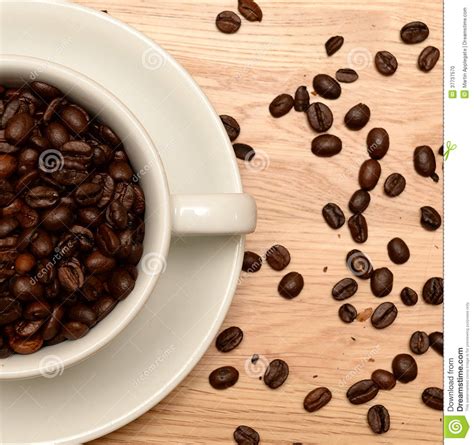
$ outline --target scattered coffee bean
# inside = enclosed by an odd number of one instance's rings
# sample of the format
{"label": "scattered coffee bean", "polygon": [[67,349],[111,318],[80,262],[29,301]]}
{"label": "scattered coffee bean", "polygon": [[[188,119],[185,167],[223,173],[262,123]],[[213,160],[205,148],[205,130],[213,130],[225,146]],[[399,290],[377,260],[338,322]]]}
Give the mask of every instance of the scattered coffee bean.
{"label": "scattered coffee bean", "polygon": [[369,155],[372,159],[379,160],[383,158],[386,154],[389,148],[390,144],[390,140],[388,132],[383,128],[374,128],[370,130],[367,136],[367,150]]}
{"label": "scattered coffee bean", "polygon": [[276,271],[280,271],[286,268],[289,264],[291,260],[291,256],[288,250],[284,246],[280,245],[273,245],[266,253],[266,260],[269,266]]}
{"label": "scattered coffee bean", "polygon": [[286,362],[280,359],[275,359],[270,363],[265,372],[264,377],[264,383],[273,390],[281,386],[286,380],[289,374],[289,368]]}
{"label": "scattered coffee bean", "polygon": [[363,103],[359,103],[350,109],[346,114],[344,120],[345,124],[349,129],[354,130],[359,130],[363,128],[368,122],[370,118],[371,113],[369,107]]}
{"label": "scattered coffee bean", "polygon": [[231,142],[233,142],[239,136],[240,132],[240,126],[236,120],[232,117],[228,115],[221,115],[220,118],[228,135]]}
{"label": "scattered coffee bean", "polygon": [[368,411],[367,417],[368,423],[372,431],[377,434],[382,434],[388,432],[390,428],[390,416],[388,410],[382,405],[376,405],[371,407]]}
{"label": "scattered coffee bean", "polygon": [[344,38],[341,36],[334,36],[330,38],[329,38],[325,44],[325,48],[328,56],[331,56],[339,50],[342,46],[344,42]]}
{"label": "scattered coffee bean", "polygon": [[355,249],[347,253],[346,259],[346,264],[349,270],[357,277],[363,279],[369,279],[373,272],[373,268],[371,263],[369,259],[360,251]]}
{"label": "scattered coffee bean", "polygon": [[371,318],[372,324],[376,329],[385,329],[393,323],[397,317],[398,313],[397,307],[393,303],[389,302],[385,302],[378,306],[373,313]]}
{"label": "scattered coffee bean", "polygon": [[256,2],[252,0],[239,0],[238,9],[242,16],[246,19],[251,22],[257,21],[261,23],[263,16],[262,10]]}
{"label": "scattered coffee bean", "polygon": [[349,298],[353,296],[357,292],[358,288],[358,284],[354,279],[350,278],[344,278],[335,285],[332,290],[332,297],[337,301],[341,301]]}
{"label": "scattered coffee bean", "polygon": [[342,148],[342,143],[341,139],[336,136],[328,134],[320,135],[313,139],[312,144],[312,153],[319,157],[331,157],[341,152]]}
{"label": "scattered coffee bean", "polygon": [[233,326],[228,328],[223,331],[217,336],[215,344],[217,349],[222,352],[227,352],[231,351],[237,347],[241,342],[243,338],[243,331],[239,327]]}
{"label": "scattered coffee bean", "polygon": [[444,299],[444,282],[443,278],[437,277],[433,277],[428,279],[423,288],[423,292],[422,293],[424,301],[429,304],[436,305],[442,304]]}
{"label": "scattered coffee bean", "polygon": [[362,214],[358,213],[351,216],[348,221],[348,225],[351,235],[353,239],[356,243],[365,243],[368,238],[368,228],[367,223],[365,218]]}
{"label": "scattered coffee bean", "polygon": [[371,276],[371,282],[370,282],[372,293],[377,297],[383,297],[389,295],[392,290],[393,286],[393,274],[387,267],[383,267],[374,270]]}
{"label": "scattered coffee bean", "polygon": [[250,145],[242,143],[234,143],[233,146],[234,152],[237,158],[243,160],[247,161],[251,161],[255,155],[255,151]]}
{"label": "scattered coffee bean", "polygon": [[348,389],[346,395],[350,403],[357,405],[366,403],[375,398],[379,391],[379,387],[370,379],[366,379],[355,383]]}
{"label": "scattered coffee bean", "polygon": [[426,353],[429,348],[430,344],[429,343],[429,338],[427,333],[422,331],[415,331],[412,335],[410,339],[409,345],[411,350],[414,354],[420,355]]}
{"label": "scattered coffee bean", "polygon": [[324,387],[318,387],[307,394],[304,400],[303,405],[305,410],[309,412],[314,412],[319,410],[328,404],[332,398],[332,393],[328,388]]}
{"label": "scattered coffee bean", "polygon": [[309,93],[306,86],[302,86],[298,87],[295,93],[294,106],[295,111],[299,112],[303,112],[307,110],[310,104],[310,98]]}
{"label": "scattered coffee bean", "polygon": [[438,151],[438,153],[440,156],[444,156],[444,145],[441,145]]}
{"label": "scattered coffee bean", "polygon": [[357,78],[359,77],[356,71],[352,69],[348,68],[341,68],[343,69],[339,69],[336,73],[336,80],[343,83],[352,83],[359,79]]}
{"label": "scattered coffee bean", "polygon": [[243,264],[242,267],[242,271],[250,273],[254,273],[260,270],[263,261],[262,259],[257,253],[249,251],[246,251],[244,254]]}
{"label": "scattered coffee bean", "polygon": [[280,94],[271,102],[269,106],[269,110],[272,116],[276,118],[281,117],[285,115],[293,108],[294,102],[293,97],[288,94]]}
{"label": "scattered coffee bean", "polygon": [[425,405],[431,408],[436,410],[443,411],[443,402],[444,398],[442,389],[437,387],[429,387],[424,390],[422,394],[422,400]]}
{"label": "scattered coffee bean", "polygon": [[236,384],[239,378],[239,374],[238,370],[233,367],[229,366],[225,366],[212,371],[209,377],[209,382],[211,386],[215,389],[221,390],[226,389]]}
{"label": "scattered coffee bean", "polygon": [[421,213],[421,217],[420,222],[423,228],[429,231],[435,231],[440,227],[442,222],[440,214],[432,207],[429,206],[425,206],[420,209]]}
{"label": "scattered coffee bean", "polygon": [[331,99],[331,100],[339,98],[341,94],[341,88],[339,83],[335,79],[328,75],[324,74],[319,74],[314,77],[313,82],[313,87],[317,94],[326,99]]}
{"label": "scattered coffee bean", "polygon": [[356,319],[357,315],[357,311],[355,307],[352,305],[347,303],[342,305],[341,306],[338,313],[341,320],[345,323],[351,323]]}
{"label": "scattered coffee bean", "polygon": [[241,25],[241,20],[237,14],[231,11],[223,11],[217,15],[216,20],[216,25],[219,31],[224,32],[222,33],[230,34],[234,33],[238,31]]}
{"label": "scattered coffee bean", "polygon": [[309,125],[317,132],[324,132],[328,131],[331,127],[333,123],[333,114],[328,106],[320,102],[317,102],[310,105],[307,109],[306,113]]}
{"label": "scattered coffee bean", "polygon": [[436,161],[434,153],[432,149],[428,146],[420,146],[415,149],[414,154],[414,165],[415,169],[419,175],[426,177],[431,177],[435,173],[436,167]]}
{"label": "scattered coffee bean", "polygon": [[428,26],[424,23],[419,21],[415,21],[407,24],[402,28],[400,32],[401,38],[405,43],[410,44],[414,44],[419,43],[427,39],[429,35],[429,30]]}
{"label": "scattered coffee bean", "polygon": [[323,207],[322,212],[323,217],[328,225],[333,229],[337,229],[343,226],[345,222],[345,217],[343,212],[337,204],[333,203],[328,203]]}
{"label": "scattered coffee bean", "polygon": [[394,388],[396,384],[396,380],[394,376],[391,372],[381,369],[377,369],[372,373],[371,378],[378,387],[383,390],[390,390]]}
{"label": "scattered coffee bean", "polygon": [[404,264],[409,260],[410,256],[410,251],[406,243],[402,239],[397,237],[392,239],[388,244],[387,247],[389,258],[396,264]]}
{"label": "scattered coffee bean", "polygon": [[258,445],[260,441],[260,437],[257,431],[250,427],[244,425],[240,425],[234,432],[233,436],[235,441],[239,445]]}
{"label": "scattered coffee bean", "polygon": [[376,53],[375,60],[375,65],[378,71],[385,76],[389,76],[393,75],[396,71],[398,67],[398,63],[396,57],[388,51],[380,51]]}
{"label": "scattered coffee bean", "polygon": [[416,379],[418,371],[417,364],[415,360],[411,355],[407,354],[399,354],[393,359],[392,364],[392,370],[394,375],[397,380],[403,383],[408,383]]}
{"label": "scattered coffee bean", "polygon": [[302,275],[296,272],[290,272],[283,277],[280,282],[278,286],[278,291],[281,296],[287,299],[292,299],[298,296],[301,292],[304,286],[304,280]]}
{"label": "scattered coffee bean", "polygon": [[381,174],[381,166],[378,161],[373,159],[368,160],[364,161],[360,168],[359,173],[359,182],[361,189],[370,191],[374,189],[377,184]]}
{"label": "scattered coffee bean", "polygon": [[429,72],[434,68],[440,57],[440,52],[438,48],[431,46],[427,46],[420,54],[418,60],[418,65],[420,69],[425,72]]}
{"label": "scattered coffee bean", "polygon": [[362,213],[366,210],[370,203],[371,198],[369,193],[365,190],[359,190],[354,193],[350,199],[349,204],[349,209],[354,213]]}
{"label": "scattered coffee bean", "polygon": [[414,306],[418,301],[418,294],[412,289],[408,287],[404,287],[401,292],[400,296],[403,303],[407,306]]}
{"label": "scattered coffee bean", "polygon": [[391,197],[395,197],[401,194],[404,190],[406,186],[406,180],[401,174],[397,173],[393,173],[388,176],[384,184],[384,191],[387,196]]}
{"label": "scattered coffee bean", "polygon": [[435,331],[430,334],[429,335],[429,339],[431,348],[441,355],[443,356],[444,348],[444,336],[442,332]]}

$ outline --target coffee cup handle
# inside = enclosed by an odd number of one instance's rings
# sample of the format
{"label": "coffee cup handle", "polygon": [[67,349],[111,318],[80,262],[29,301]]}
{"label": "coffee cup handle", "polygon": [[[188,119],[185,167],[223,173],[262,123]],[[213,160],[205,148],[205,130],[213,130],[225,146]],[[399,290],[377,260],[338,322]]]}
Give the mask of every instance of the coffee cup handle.
{"label": "coffee cup handle", "polygon": [[175,235],[223,235],[246,234],[253,232],[256,226],[257,212],[255,200],[250,195],[242,193],[231,193],[227,194],[205,194],[201,195],[185,194],[171,195],[172,233]]}

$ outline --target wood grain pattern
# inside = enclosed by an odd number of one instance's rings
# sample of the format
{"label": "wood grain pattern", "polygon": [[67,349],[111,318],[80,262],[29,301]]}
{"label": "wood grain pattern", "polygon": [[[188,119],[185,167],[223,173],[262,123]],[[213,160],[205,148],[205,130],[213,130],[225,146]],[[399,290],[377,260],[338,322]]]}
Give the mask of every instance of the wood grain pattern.
{"label": "wood grain pattern", "polygon": [[[215,30],[214,17],[224,9],[236,10],[236,0],[162,0],[158,2],[139,0],[81,0],[82,4],[108,12],[148,35],[170,52],[196,79],[219,113],[234,115],[243,127],[239,141],[253,145],[259,152],[259,163],[241,167],[244,188],[257,198],[259,213],[258,231],[247,239],[248,249],[261,253],[277,242],[288,246],[293,257],[289,270],[301,271],[307,283],[301,296],[289,302],[276,295],[277,284],[283,273],[272,271],[266,264],[258,274],[243,276],[224,326],[239,325],[246,334],[240,348],[224,356],[212,346],[192,373],[169,397],[135,422],[93,443],[99,445],[122,443],[211,444],[233,443],[232,432],[238,424],[248,424],[259,430],[263,444],[292,443],[335,445],[390,444],[417,445],[442,443],[441,413],[425,408],[420,399],[424,387],[442,385],[442,359],[433,350],[418,358],[419,374],[417,381],[380,394],[374,402],[384,404],[391,413],[392,427],[388,435],[374,436],[366,424],[367,405],[351,406],[345,398],[346,387],[380,367],[389,369],[394,354],[408,351],[408,339],[414,330],[442,330],[442,307],[430,307],[422,301],[412,308],[401,305],[398,291],[406,285],[420,291],[427,278],[442,275],[442,232],[426,232],[419,226],[419,208],[427,204],[442,209],[442,179],[438,184],[415,175],[411,159],[414,147],[425,143],[437,150],[442,140],[442,62],[428,75],[415,68],[418,54],[428,44],[442,48],[442,0],[376,0],[372,1],[340,0],[258,0],[264,12],[263,23],[244,22],[236,35],[224,35]],[[343,325],[336,316],[339,305],[329,295],[333,284],[347,274],[344,257],[355,246],[345,225],[340,231],[331,231],[321,218],[321,209],[328,201],[338,202],[347,211],[347,201],[357,186],[358,166],[367,158],[365,136],[373,126],[384,126],[391,135],[391,148],[382,162],[382,177],[366,213],[371,235],[363,248],[377,267],[388,265],[395,273],[394,293],[384,299],[398,304],[399,318],[390,328],[377,332],[368,322]],[[309,149],[313,134],[303,114],[293,112],[279,120],[269,117],[268,104],[278,93],[293,93],[300,84],[310,87],[313,76],[320,72],[331,73],[352,63],[360,73],[359,82],[343,86],[342,98],[330,103],[336,119],[332,132],[343,138],[343,153],[332,159],[315,158]],[[253,353],[261,354],[261,363],[279,357],[287,361],[292,369],[288,381],[278,390],[270,391],[245,364]],[[223,392],[212,391],[206,380],[210,371],[221,365],[234,365],[242,372],[237,386]],[[366,102],[373,112],[370,124],[360,132],[350,132],[342,124],[345,111],[358,102]],[[424,44],[408,46],[398,40],[401,26],[415,19],[428,23],[432,34]],[[310,415],[301,408],[304,396],[316,386],[327,386],[333,390],[333,401],[321,411]],[[398,235],[409,244],[413,256],[407,265],[391,265],[386,252],[387,241]],[[386,78],[375,72],[372,61],[376,51],[384,49],[395,53],[400,67],[394,77]],[[395,170],[407,176],[407,189],[399,198],[391,199],[383,195],[382,183]],[[359,310],[375,306],[381,302],[372,296],[367,282],[360,282],[360,291],[351,301]],[[337,33],[345,36],[345,45],[329,59],[324,52],[324,41]]]}

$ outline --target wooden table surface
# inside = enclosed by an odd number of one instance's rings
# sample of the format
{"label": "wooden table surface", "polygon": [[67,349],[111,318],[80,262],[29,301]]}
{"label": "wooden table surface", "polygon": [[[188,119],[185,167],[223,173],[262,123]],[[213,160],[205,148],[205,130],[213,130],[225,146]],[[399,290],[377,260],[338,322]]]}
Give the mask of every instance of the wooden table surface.
{"label": "wooden table surface", "polygon": [[[107,9],[109,14],[133,26],[158,42],[192,74],[220,114],[230,114],[239,121],[242,129],[239,141],[251,144],[259,153],[259,162],[247,167],[240,163],[244,188],[258,200],[259,220],[256,232],[247,238],[247,248],[262,254],[275,243],[285,244],[292,254],[290,269],[304,274],[306,285],[300,296],[291,302],[281,298],[275,289],[283,272],[275,272],[265,264],[257,274],[243,276],[223,327],[239,325],[246,335],[238,349],[224,355],[211,346],[196,368],[165,400],[131,424],[93,443],[99,445],[122,443],[203,444],[231,444],[234,428],[242,423],[253,427],[260,432],[262,444],[294,443],[330,445],[349,444],[436,444],[442,442],[441,414],[422,405],[420,396],[425,387],[442,385],[442,358],[432,350],[417,358],[420,373],[416,381],[382,393],[368,405],[350,406],[344,394],[349,385],[370,375],[375,368],[389,368],[396,353],[409,352],[408,340],[414,330],[442,330],[442,307],[427,306],[421,298],[415,307],[402,306],[398,292],[406,285],[420,291],[427,278],[442,275],[442,231],[426,232],[419,225],[419,207],[426,205],[442,208],[442,180],[438,183],[415,175],[411,156],[415,146],[427,144],[437,150],[442,142],[442,62],[428,75],[416,69],[417,56],[426,44],[442,47],[442,0],[316,0],[258,0],[265,14],[262,24],[243,21],[240,31],[232,36],[219,33],[213,25],[216,14],[226,9],[236,10],[237,0],[81,0],[82,4],[98,9]],[[329,296],[333,284],[349,274],[345,265],[346,252],[356,247],[346,226],[335,232],[321,218],[321,209],[326,202],[337,202],[348,215],[347,200],[357,188],[357,171],[367,156],[365,137],[373,126],[384,126],[391,136],[391,148],[382,162],[382,177],[366,213],[370,232],[368,242],[362,247],[377,267],[388,266],[396,274],[393,293],[383,300],[396,302],[400,316],[390,328],[377,332],[368,321],[344,325],[337,316],[339,304]],[[335,74],[336,69],[352,65],[359,71],[360,80],[343,86],[342,98],[330,104],[336,118],[332,132],[342,137],[344,148],[340,155],[329,159],[314,157],[309,148],[314,136],[303,114],[294,112],[280,119],[272,119],[267,106],[278,93],[293,93],[300,84],[310,86],[315,73]],[[288,361],[291,375],[279,390],[269,390],[258,378],[258,367],[277,357]],[[372,435],[365,418],[369,405],[382,402],[391,412],[391,431],[383,436]],[[208,385],[209,372],[223,364],[238,367],[241,376],[237,386],[220,393]],[[349,132],[342,123],[345,112],[358,102],[368,103],[373,114],[369,125],[360,132]],[[413,19],[427,22],[432,34],[424,44],[408,46],[399,41],[399,28]],[[301,406],[306,393],[318,386],[328,386],[333,392],[333,401],[321,411],[309,415]],[[399,68],[395,76],[386,79],[375,71],[372,58],[378,50],[389,50],[398,56]],[[411,260],[401,267],[390,263],[386,249],[387,242],[395,236],[405,239],[411,250]],[[394,200],[383,195],[382,183],[389,174],[396,171],[407,177],[407,190]],[[358,294],[350,300],[359,310],[376,307],[381,301],[372,296],[368,282],[360,282]],[[336,33],[345,36],[344,47],[330,59],[325,55],[324,42]],[[248,359],[256,352],[261,357],[256,367],[248,367]]]}

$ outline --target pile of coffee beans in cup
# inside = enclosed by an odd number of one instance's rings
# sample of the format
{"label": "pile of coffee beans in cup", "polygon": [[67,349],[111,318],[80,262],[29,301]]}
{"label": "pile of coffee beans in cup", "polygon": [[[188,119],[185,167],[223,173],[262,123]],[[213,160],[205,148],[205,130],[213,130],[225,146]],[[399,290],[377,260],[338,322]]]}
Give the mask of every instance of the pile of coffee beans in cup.
{"label": "pile of coffee beans in cup", "polygon": [[0,359],[13,354],[31,354],[43,347],[81,338],[133,291],[137,277],[137,265],[143,253],[145,200],[144,193],[130,164],[122,142],[115,131],[69,98],[55,86],[41,81],[34,81],[19,87],[0,86]]}

